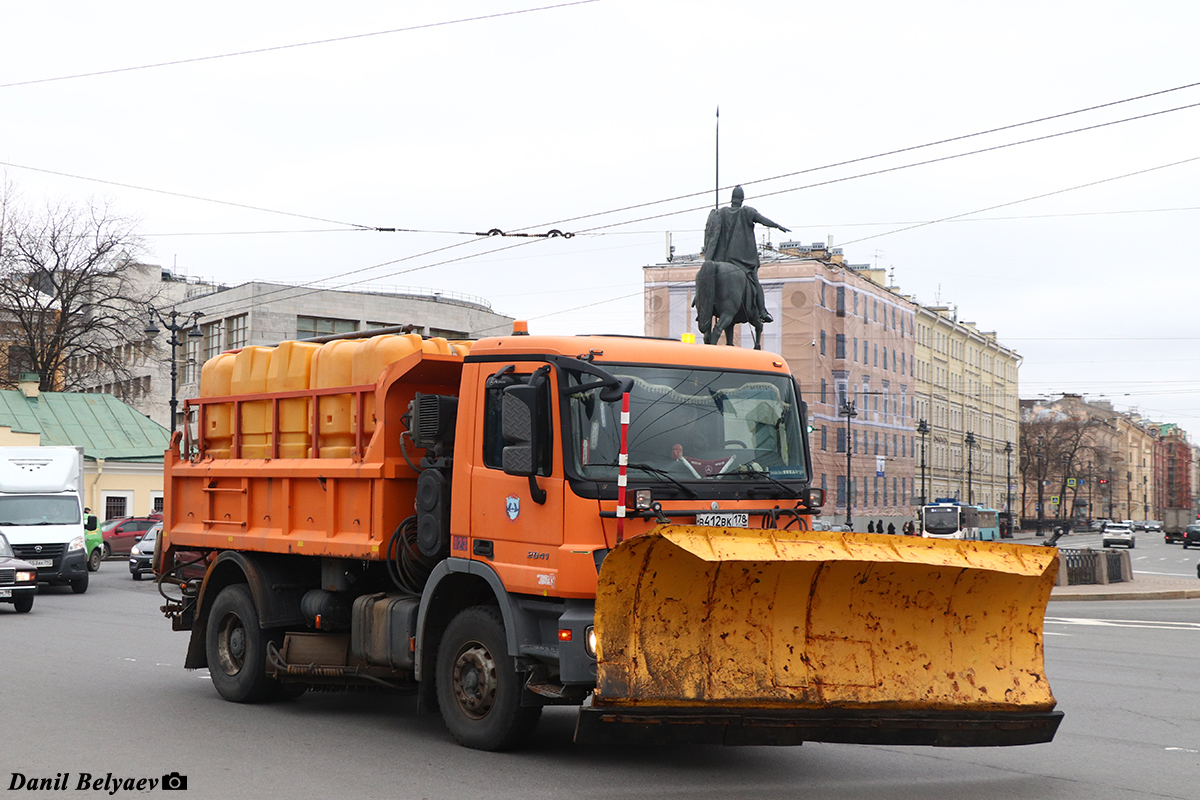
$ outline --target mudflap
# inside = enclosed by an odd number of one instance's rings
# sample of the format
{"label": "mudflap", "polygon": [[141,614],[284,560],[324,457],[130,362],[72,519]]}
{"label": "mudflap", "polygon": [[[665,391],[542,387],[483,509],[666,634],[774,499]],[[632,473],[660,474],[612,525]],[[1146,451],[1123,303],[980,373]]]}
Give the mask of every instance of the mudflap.
{"label": "mudflap", "polygon": [[964,542],[851,533],[708,528],[664,525],[615,547],[602,564],[596,601],[598,687],[582,710],[576,740],[596,742],[706,742],[732,744],[794,744],[810,741],[949,746],[992,746],[1050,742],[1061,719],[1044,673],[1042,626],[1057,567],[1057,550],[996,542]]}

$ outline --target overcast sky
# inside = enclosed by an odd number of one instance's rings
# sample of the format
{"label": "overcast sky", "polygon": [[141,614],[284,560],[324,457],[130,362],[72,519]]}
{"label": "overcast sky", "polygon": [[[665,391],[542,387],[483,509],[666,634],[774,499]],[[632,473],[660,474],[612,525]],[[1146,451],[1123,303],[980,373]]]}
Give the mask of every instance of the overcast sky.
{"label": "overcast sky", "polygon": [[[668,231],[679,253],[698,252],[706,210],[714,202],[714,111],[720,106],[720,183],[745,185],[747,202],[806,242],[833,240],[850,261],[894,269],[895,285],[924,304],[948,304],[1022,354],[1021,396],[1073,391],[1200,432],[1200,334],[1196,326],[1200,239],[1200,105],[1200,86],[841,167],[821,167],[1196,84],[1200,2],[1170,2],[754,2],[456,2],[79,2],[0,4],[0,170],[26,201],[104,199],[141,221],[148,259],[193,277],[236,283],[251,279],[425,288],[484,297],[500,312],[529,320],[533,333],[643,332],[642,266],[663,260]],[[491,230],[577,233],[570,239],[480,238],[464,234]],[[1154,116],[918,166],[899,167],[1146,115]],[[376,233],[362,228],[397,227],[421,232]]]}

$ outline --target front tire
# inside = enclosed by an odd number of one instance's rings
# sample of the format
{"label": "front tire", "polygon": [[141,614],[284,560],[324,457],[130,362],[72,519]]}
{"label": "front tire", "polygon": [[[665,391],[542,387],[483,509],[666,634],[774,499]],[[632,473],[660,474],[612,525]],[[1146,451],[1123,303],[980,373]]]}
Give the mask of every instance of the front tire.
{"label": "front tire", "polygon": [[17,613],[27,613],[32,609],[34,601],[34,595],[30,594],[30,595],[14,599],[13,604]]}
{"label": "front tire", "polygon": [[71,580],[70,585],[74,594],[82,594],[86,592],[88,588],[89,582],[88,574],[84,572],[81,577]]}
{"label": "front tire", "polygon": [[206,651],[210,675],[214,686],[223,698],[232,702],[253,703],[272,699],[278,684],[266,674],[267,642],[283,638],[261,628],[252,594],[247,584],[234,584],[225,588],[219,593],[210,610],[206,633]]}
{"label": "front tire", "polygon": [[523,692],[521,674],[516,671],[513,657],[508,654],[506,637],[501,615],[497,607],[477,606],[461,611],[449,624],[440,644],[435,670],[437,695],[442,715],[450,732],[460,744],[474,749],[496,751],[512,749],[526,743],[540,720],[541,706],[523,707],[521,701]]}

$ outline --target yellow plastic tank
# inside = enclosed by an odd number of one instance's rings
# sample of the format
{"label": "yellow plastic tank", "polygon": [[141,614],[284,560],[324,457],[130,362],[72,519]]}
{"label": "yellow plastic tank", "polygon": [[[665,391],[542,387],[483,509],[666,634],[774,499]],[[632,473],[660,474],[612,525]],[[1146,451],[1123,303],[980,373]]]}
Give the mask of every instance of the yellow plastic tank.
{"label": "yellow plastic tank", "polygon": [[[222,403],[205,406],[202,433],[205,452],[212,457],[218,459],[229,458],[232,445],[232,404]],[[235,355],[231,353],[222,353],[205,362],[201,370],[200,397],[216,397],[230,395]]]}
{"label": "yellow plastic tank", "polygon": [[[352,383],[357,385],[374,384],[387,366],[413,353],[423,351],[422,339],[419,334],[406,334],[404,335],[381,335],[362,341],[354,354],[352,365]],[[369,438],[376,428],[375,410],[375,396],[369,393],[364,399],[364,434]],[[352,419],[357,410],[356,405],[352,410]]]}
{"label": "yellow plastic tank", "polygon": [[[240,406],[241,458],[268,458],[271,454],[271,439],[273,431],[272,402],[268,400],[242,402]],[[230,386],[232,394],[244,394],[263,393],[274,389],[268,383],[268,374],[275,348],[258,346],[243,347],[235,356]]]}
{"label": "yellow plastic tank", "polygon": [[[318,396],[318,458],[348,458],[353,454],[355,442],[354,427],[354,398],[350,393]],[[349,386],[353,384],[353,358],[361,340],[337,340],[323,344],[313,355],[311,363],[312,380],[310,388],[319,389]]]}
{"label": "yellow plastic tank", "polygon": [[[268,372],[268,383],[271,391],[281,392],[307,390],[311,386],[313,356],[321,347],[317,344],[285,340],[274,349]],[[311,401],[308,397],[281,399],[278,404],[279,422],[279,457],[284,458],[308,458],[311,452]]]}

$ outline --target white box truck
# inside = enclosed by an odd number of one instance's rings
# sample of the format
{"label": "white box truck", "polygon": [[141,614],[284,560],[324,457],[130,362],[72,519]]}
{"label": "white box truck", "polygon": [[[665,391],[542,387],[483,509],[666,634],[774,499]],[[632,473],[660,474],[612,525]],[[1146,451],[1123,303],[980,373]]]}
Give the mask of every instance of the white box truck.
{"label": "white box truck", "polygon": [[70,585],[75,593],[84,593],[88,586],[87,555],[85,545],[85,521],[83,513],[83,448],[64,446],[41,447],[0,447],[0,530],[7,538],[17,557],[37,567],[39,582]]}

